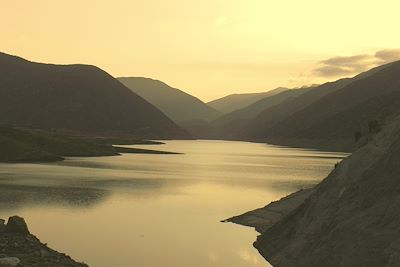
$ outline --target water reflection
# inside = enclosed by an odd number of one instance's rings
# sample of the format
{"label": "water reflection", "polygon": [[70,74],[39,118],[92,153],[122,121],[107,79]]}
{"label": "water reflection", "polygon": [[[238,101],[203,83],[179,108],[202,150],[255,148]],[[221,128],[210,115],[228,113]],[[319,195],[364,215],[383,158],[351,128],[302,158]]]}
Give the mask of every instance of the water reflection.
{"label": "water reflection", "polygon": [[108,197],[110,192],[105,190],[90,188],[81,188],[61,186],[59,187],[31,186],[7,184],[0,184],[0,209],[4,212],[17,212],[22,208],[47,205],[56,205],[73,207],[78,208],[89,208],[103,201]]}
{"label": "water reflection", "polygon": [[182,267],[198,267],[217,266],[221,267],[268,266],[251,245],[257,235],[253,230],[219,222],[224,219],[264,205],[298,189],[312,186],[329,173],[344,154],[330,153],[277,147],[251,143],[215,141],[169,141],[164,146],[138,146],[146,148],[185,153],[181,155],[169,155],[127,154],[119,157],[73,158],[63,162],[48,164],[0,164],[0,218],[17,213],[29,220],[31,230],[52,246],[96,267],[115,266],[126,267],[130,266],[153,267],[165,266]]}

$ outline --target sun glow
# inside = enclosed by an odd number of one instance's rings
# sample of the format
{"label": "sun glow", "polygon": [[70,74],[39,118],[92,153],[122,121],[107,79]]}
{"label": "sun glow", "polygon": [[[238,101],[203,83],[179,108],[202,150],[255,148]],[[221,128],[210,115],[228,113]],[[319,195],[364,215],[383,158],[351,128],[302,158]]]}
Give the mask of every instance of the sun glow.
{"label": "sun glow", "polygon": [[245,2],[237,0],[211,0],[197,1],[177,0],[165,1],[161,0],[141,1],[120,0],[110,1],[78,0],[64,1],[39,0],[35,1],[8,1],[1,6],[0,51],[18,55],[36,61],[56,63],[83,63],[96,65],[116,76],[143,76],[157,78],[206,100],[232,93],[264,91],[280,86],[297,86],[325,81],[344,74],[328,75],[314,71],[320,67],[320,62],[333,57],[372,54],[379,50],[400,48],[400,38],[396,31],[400,6],[398,1],[384,0],[379,2],[351,1],[342,0],[331,2],[312,0],[297,1],[291,0],[276,1],[254,0]]}

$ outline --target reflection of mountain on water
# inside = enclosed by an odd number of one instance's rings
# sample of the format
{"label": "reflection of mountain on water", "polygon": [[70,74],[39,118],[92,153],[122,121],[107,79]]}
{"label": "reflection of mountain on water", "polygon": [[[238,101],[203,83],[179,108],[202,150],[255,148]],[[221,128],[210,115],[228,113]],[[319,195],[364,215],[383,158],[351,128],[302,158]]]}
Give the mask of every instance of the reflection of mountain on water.
{"label": "reflection of mountain on water", "polygon": [[0,184],[0,208],[2,211],[7,210],[14,211],[17,209],[28,206],[39,205],[60,205],[81,208],[86,208],[94,206],[102,202],[110,195],[109,191],[101,189],[57,186],[56,187],[50,186],[17,185],[7,184]]}
{"label": "reflection of mountain on water", "polygon": [[[71,183],[65,180],[60,180],[53,184],[43,184],[43,180],[30,180],[28,185],[17,184],[9,179],[1,179],[0,188],[0,210],[16,212],[19,209],[31,206],[64,206],[70,208],[93,208],[97,205],[107,200],[111,195],[125,193],[129,193],[130,196],[139,198],[148,197],[154,198],[154,197],[172,194],[174,195],[179,194],[180,187],[190,184],[181,179],[142,179],[138,178],[126,179],[111,178],[107,179],[103,178],[95,179],[80,179],[78,178]],[[193,184],[194,181],[189,182]]]}

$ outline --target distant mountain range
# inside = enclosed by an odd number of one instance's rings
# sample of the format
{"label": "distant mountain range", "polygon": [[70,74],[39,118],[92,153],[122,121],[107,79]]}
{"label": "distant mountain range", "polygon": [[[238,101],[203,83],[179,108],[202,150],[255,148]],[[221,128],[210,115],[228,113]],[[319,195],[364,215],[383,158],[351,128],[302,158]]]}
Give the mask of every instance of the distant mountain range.
{"label": "distant mountain range", "polygon": [[171,87],[165,83],[154,79],[138,77],[122,77],[117,79],[134,92],[161,110],[165,114],[175,122],[180,125],[185,125],[192,122],[199,121],[208,122],[215,119],[221,115],[221,113],[203,102],[199,99],[184,92],[178,89]]}
{"label": "distant mountain range", "polygon": [[161,110],[187,130],[194,136],[201,139],[220,139],[243,140],[266,142],[281,145],[340,151],[353,151],[368,133],[371,124],[384,124],[387,117],[395,116],[400,108],[398,95],[400,90],[398,86],[400,69],[396,67],[399,63],[392,63],[375,68],[351,78],[346,78],[316,86],[294,89],[278,88],[269,92],[258,94],[243,94],[231,95],[221,99],[213,101],[207,104],[226,112],[230,110],[234,110],[226,114],[220,114],[199,100],[177,89],[172,88],[162,82],[144,78],[119,78],[122,82]]}
{"label": "distant mountain range", "polygon": [[219,137],[223,136],[227,138],[233,137],[234,138],[240,136],[247,126],[249,121],[257,116],[262,112],[268,108],[273,107],[290,100],[311,90],[313,88],[303,88],[301,89],[288,89],[279,93],[271,95],[261,99],[256,102],[245,107],[246,108],[239,109],[224,115],[215,120],[212,124],[212,132],[211,136]]}
{"label": "distant mountain range", "polygon": [[244,108],[223,115],[209,124],[198,130],[202,138],[242,140],[265,142],[280,145],[330,150],[341,151],[352,151],[356,149],[374,127],[379,128],[390,118],[397,115],[400,111],[400,62],[395,62],[371,69],[352,78],[347,78],[308,88],[286,90],[266,97]]}
{"label": "distant mountain range", "polygon": [[190,138],[189,134],[178,126],[160,111],[145,100],[127,88],[110,75],[95,66],[83,65],[59,65],[35,63],[18,57],[0,53],[0,124],[12,125],[82,134],[113,136],[130,136],[138,138]]}
{"label": "distant mountain range", "polygon": [[207,104],[220,112],[228,114],[236,110],[242,109],[264,98],[278,94],[284,91],[288,90],[288,88],[279,87],[273,90],[265,92],[259,93],[232,94],[209,102]]}
{"label": "distant mountain range", "polygon": [[224,139],[258,141],[282,145],[340,151],[352,151],[368,138],[369,132],[378,129],[390,118],[397,115],[400,109],[400,62],[391,63],[375,68],[351,78],[346,78],[316,86],[294,89],[280,88],[264,93],[231,95],[206,104],[197,98],[157,80],[137,77],[124,77],[116,79],[97,67],[85,65],[58,65],[34,63],[15,56],[0,54],[0,125],[8,125],[29,128],[35,128],[77,135],[145,139],[178,139],[194,137],[202,139]]}
{"label": "distant mountain range", "polygon": [[322,85],[294,99],[263,111],[247,125],[246,132],[242,135],[252,139],[262,139],[275,144],[289,145],[332,150],[350,151],[357,147],[355,134],[366,134],[370,122],[377,121],[382,124],[387,117],[396,115],[400,110],[399,100],[400,90],[400,61],[390,64],[378,67],[350,79],[344,79]]}

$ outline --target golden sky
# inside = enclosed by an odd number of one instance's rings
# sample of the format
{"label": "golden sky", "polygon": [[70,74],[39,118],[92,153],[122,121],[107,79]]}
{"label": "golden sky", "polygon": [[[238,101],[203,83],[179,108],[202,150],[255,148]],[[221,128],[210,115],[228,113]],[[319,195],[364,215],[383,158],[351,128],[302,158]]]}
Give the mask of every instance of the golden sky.
{"label": "golden sky", "polygon": [[338,0],[334,1],[312,0],[168,0],[0,0],[0,51],[21,56],[34,61],[54,63],[81,63],[97,65],[114,76],[144,76],[162,80],[204,100],[209,100],[233,93],[266,91],[279,86],[298,86],[330,80],[343,76],[348,76],[372,66],[400,58],[400,37],[398,33],[400,1],[396,0],[364,1]]}

